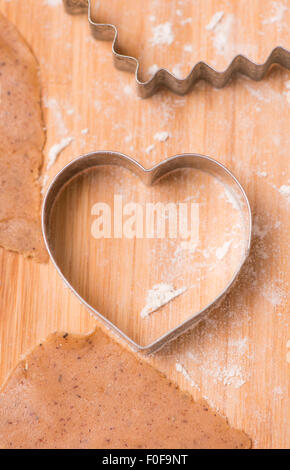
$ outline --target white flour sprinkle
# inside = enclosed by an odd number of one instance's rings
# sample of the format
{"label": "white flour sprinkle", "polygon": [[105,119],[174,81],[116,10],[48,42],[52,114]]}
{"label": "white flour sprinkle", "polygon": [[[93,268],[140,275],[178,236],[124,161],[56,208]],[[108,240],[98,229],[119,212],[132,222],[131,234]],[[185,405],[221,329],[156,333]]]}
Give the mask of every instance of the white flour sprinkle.
{"label": "white flour sprinkle", "polygon": [[153,36],[150,42],[152,46],[159,45],[170,45],[173,43],[174,37],[172,30],[172,26],[171,23],[167,22],[163,24],[160,24],[152,28],[153,32]]}
{"label": "white flour sprinkle", "polygon": [[[287,351],[286,358],[286,360],[289,364],[290,362],[290,351]],[[286,348],[289,349],[290,347],[290,340],[288,340],[286,344]]]}
{"label": "white flour sprinkle", "polygon": [[155,146],[156,145],[152,144],[148,146],[145,151],[147,153],[149,153],[154,150]]}
{"label": "white flour sprinkle", "polygon": [[183,46],[183,50],[186,52],[192,52],[193,50],[193,48],[191,44],[186,44]]}
{"label": "white flour sprinkle", "polygon": [[102,105],[101,101],[97,100],[94,101],[94,106],[97,111],[101,111],[102,107]]}
{"label": "white flour sprinkle", "polygon": [[168,303],[172,300],[186,291],[187,287],[180,288],[175,290],[173,286],[165,283],[161,283],[154,286],[148,291],[146,301],[146,306],[142,310],[140,314],[142,318],[146,317]]}
{"label": "white flour sprinkle", "polygon": [[246,353],[248,346],[248,338],[246,337],[242,338],[240,338],[235,340],[231,339],[229,339],[229,347],[235,350],[235,355],[239,356],[239,357],[244,355]]}
{"label": "white flour sprinkle", "polygon": [[150,75],[154,75],[159,69],[158,65],[157,64],[153,64],[153,65],[149,67],[148,71]]}
{"label": "white flour sprinkle", "polygon": [[44,103],[45,107],[51,110],[54,114],[54,120],[55,122],[57,127],[57,131],[59,135],[64,135],[68,132],[63,120],[62,114],[60,106],[58,102],[55,98],[51,98],[47,99],[44,99]]}
{"label": "white flour sprinkle", "polygon": [[183,251],[187,251],[191,254],[195,253],[197,247],[197,243],[192,241],[185,241],[181,242],[179,247],[177,247],[175,254],[178,254],[178,252]]}
{"label": "white flour sprinkle", "polygon": [[267,177],[267,175],[268,175],[266,171],[263,171],[257,170],[256,174],[258,175],[256,176],[263,177]]}
{"label": "white flour sprinkle", "polygon": [[45,189],[48,179],[49,178],[47,174],[44,174],[42,178],[41,179],[41,194],[43,195],[45,191]]}
{"label": "white flour sprinkle", "polygon": [[279,192],[282,196],[286,197],[287,200],[290,201],[290,185],[283,185],[279,188]]}
{"label": "white flour sprinkle", "polygon": [[230,241],[225,242],[222,246],[217,248],[215,254],[216,254],[216,258],[220,260],[223,259],[228,252],[229,249],[232,242],[232,240],[228,240]]}
{"label": "white flour sprinkle", "polygon": [[283,396],[284,392],[283,394],[283,391],[282,387],[276,386],[278,387],[273,388],[272,392],[274,395]]}
{"label": "white flour sprinkle", "polygon": [[193,18],[189,17],[185,19],[180,22],[183,27],[184,25],[192,23],[192,19]]}
{"label": "white flour sprinkle", "polygon": [[182,69],[182,65],[181,64],[177,64],[172,68],[172,72],[175,77],[179,79],[182,79],[183,77]]}
{"label": "white flour sprinkle", "polygon": [[253,224],[253,235],[257,237],[262,240],[263,239],[267,236],[271,229],[271,226],[266,224],[263,224],[258,216],[255,216]]}
{"label": "white flour sprinkle", "polygon": [[262,293],[263,297],[268,301],[274,306],[280,305],[284,299],[285,297],[285,293],[279,286],[273,285],[270,284],[266,285]]}
{"label": "white flour sprinkle", "polygon": [[133,138],[132,134],[128,134],[126,137],[125,135],[124,142],[127,143],[131,142]]}
{"label": "white flour sprinkle", "polygon": [[288,82],[287,80],[285,84],[286,90],[286,92],[284,92],[284,95],[286,95],[287,102],[290,103],[290,80],[288,80]]}
{"label": "white flour sprinkle", "polygon": [[269,103],[271,102],[272,98],[268,96],[269,97],[264,96],[263,92],[259,91],[259,90],[252,87],[252,85],[248,85],[245,81],[244,86],[252,96],[253,96],[257,99],[262,102]]}
{"label": "white flour sprinkle", "polygon": [[73,137],[65,137],[67,138],[63,138],[60,142],[56,144],[51,147],[48,153],[48,157],[47,170],[48,170],[52,167],[56,160],[59,154],[74,140]]}
{"label": "white flour sprinkle", "polygon": [[161,132],[157,132],[154,136],[154,140],[156,140],[160,142],[165,142],[170,136],[169,132],[165,131],[159,131]]}
{"label": "white flour sprinkle", "polygon": [[221,344],[213,344],[208,346],[207,350],[196,348],[195,347],[194,352],[188,351],[186,354],[193,366],[189,365],[189,374],[195,378],[194,373],[197,373],[199,378],[201,372],[205,376],[205,380],[210,377],[212,378],[214,383],[218,383],[238,389],[245,384],[248,377],[244,370],[242,365],[243,357],[247,354],[248,346],[248,337],[242,337],[240,338],[230,338],[228,343],[229,347],[229,352],[225,355]]}
{"label": "white flour sprinkle", "polygon": [[230,385],[234,386],[235,389],[239,388],[246,383],[246,381],[243,377],[242,370],[240,366],[236,365],[233,365],[227,368],[218,368],[218,369],[215,375],[215,378],[220,381],[225,385]]}
{"label": "white flour sprinkle", "polygon": [[[209,376],[213,377],[215,383],[220,382],[227,386],[231,386],[237,389],[244,385],[246,382],[241,366],[236,364],[232,364],[227,367],[222,367],[218,365],[214,367],[208,368],[202,364],[200,368],[202,372]],[[200,390],[199,386],[194,381],[192,377],[186,369],[181,363],[177,362],[176,365],[176,370],[184,375],[184,376],[190,383],[194,387]]]}
{"label": "white flour sprinkle", "polygon": [[52,6],[52,7],[57,6],[62,4],[62,0],[45,0],[44,3],[45,5]]}
{"label": "white flour sprinkle", "polygon": [[230,42],[229,36],[230,36],[231,31],[234,17],[232,16],[234,15],[229,15],[225,17],[218,23],[213,31],[213,45],[217,53],[222,55],[225,51]]}
{"label": "white flour sprinkle", "polygon": [[185,378],[191,385],[191,386],[197,388],[199,391],[200,389],[200,387],[196,384],[183,365],[178,362],[176,362],[176,371],[182,374]]}
{"label": "white flour sprinkle", "polygon": [[127,85],[125,85],[123,89],[124,93],[129,96],[132,95],[133,95],[133,90],[131,86]]}
{"label": "white flour sprinkle", "polygon": [[207,375],[213,377],[214,383],[219,382],[226,386],[232,386],[237,389],[244,385],[246,382],[243,372],[242,367],[237,364],[232,364],[227,367],[221,367],[219,364],[214,367],[207,368],[209,367],[203,365],[199,368]]}
{"label": "white flour sprinkle", "polygon": [[222,11],[218,12],[216,12],[212,17],[210,21],[206,27],[207,30],[209,31],[213,31],[219,22],[220,22],[224,15],[224,12]]}
{"label": "white flour sprinkle", "polygon": [[268,18],[266,18],[261,22],[266,25],[268,24],[272,24],[277,22],[281,22],[283,18],[284,14],[287,10],[287,6],[280,2],[276,2],[278,1],[272,3],[272,11],[271,14],[273,15]]}
{"label": "white flour sprinkle", "polygon": [[86,128],[81,130],[81,134],[85,135],[88,134],[89,130],[90,129]]}
{"label": "white flour sprinkle", "polygon": [[238,202],[236,198],[233,194],[231,190],[226,187],[225,188],[225,195],[228,203],[232,205],[233,209],[237,210],[241,210],[240,209]]}

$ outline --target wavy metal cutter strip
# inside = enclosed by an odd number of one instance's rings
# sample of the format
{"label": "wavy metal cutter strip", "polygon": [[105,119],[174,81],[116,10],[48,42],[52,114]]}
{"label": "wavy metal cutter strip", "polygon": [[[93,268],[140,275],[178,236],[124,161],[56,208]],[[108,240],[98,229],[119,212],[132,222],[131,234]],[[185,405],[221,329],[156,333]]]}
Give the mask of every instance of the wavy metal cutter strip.
{"label": "wavy metal cutter strip", "polygon": [[[149,169],[145,168],[132,158],[118,152],[98,151],[78,157],[65,166],[55,177],[48,188],[43,204],[42,213],[42,227],[44,239],[50,258],[62,279],[82,303],[100,320],[108,327],[128,342],[132,348],[147,354],[155,352],[180,335],[198,324],[201,320],[205,319],[208,313],[219,304],[236,282],[241,269],[249,254],[251,244],[252,224],[251,208],[245,192],[241,185],[232,173],[220,163],[207,156],[196,154],[185,154],[173,156]],[[139,344],[130,337],[102,313],[98,311],[81,296],[66,277],[58,263],[54,246],[54,234],[51,224],[52,211],[56,200],[63,188],[84,171],[97,168],[106,165],[122,166],[137,175],[145,185],[150,186],[156,183],[164,176],[175,170],[191,168],[208,173],[217,178],[230,192],[235,199],[242,213],[244,226],[244,250],[242,258],[237,264],[236,269],[231,279],[221,290],[217,297],[199,311],[194,313],[178,325],[165,333],[149,344]]]}
{"label": "wavy metal cutter strip", "polygon": [[178,79],[166,69],[159,69],[148,81],[141,81],[139,78],[139,71],[140,65],[138,59],[130,56],[124,55],[117,51],[118,33],[116,26],[109,24],[96,23],[92,20],[91,11],[91,0],[63,0],[67,12],[71,14],[76,14],[88,11],[88,19],[93,37],[100,40],[112,40],[112,50],[115,68],[135,73],[136,84],[138,94],[143,98],[149,97],[156,93],[160,88],[167,88],[177,94],[182,95],[188,93],[195,83],[201,80],[205,80],[213,86],[217,88],[221,88],[225,86],[234,74],[239,73],[245,75],[253,80],[258,81],[263,79],[272,65],[277,64],[290,70],[290,51],[284,48],[279,46],[273,49],[266,61],[262,64],[257,64],[246,57],[238,54],[224,71],[217,71],[206,63],[201,61],[196,64],[186,78],[182,79]]}

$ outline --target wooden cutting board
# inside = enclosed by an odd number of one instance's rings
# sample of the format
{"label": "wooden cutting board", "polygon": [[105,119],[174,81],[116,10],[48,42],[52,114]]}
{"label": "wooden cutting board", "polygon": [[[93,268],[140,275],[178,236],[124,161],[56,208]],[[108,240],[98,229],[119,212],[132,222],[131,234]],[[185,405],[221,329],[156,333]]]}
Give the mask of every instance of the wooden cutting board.
{"label": "wooden cutting board", "polygon": [[[39,62],[44,116],[47,130],[45,153],[46,162],[49,149],[65,137],[73,137],[73,142],[64,150],[48,173],[49,180],[76,155],[100,149],[117,150],[135,158],[146,167],[177,153],[192,152],[210,155],[226,165],[238,178],[246,189],[254,214],[254,236],[252,253],[239,283],[221,306],[213,312],[208,320],[148,360],[197,399],[204,398],[217,410],[228,417],[231,425],[244,430],[251,437],[256,448],[290,447],[287,433],[289,368],[289,308],[287,300],[289,276],[289,200],[289,111],[290,73],[278,67],[272,70],[264,81],[256,83],[242,77],[235,78],[225,89],[216,90],[201,82],[188,96],[180,97],[164,91],[147,100],[141,100],[135,93],[133,75],[118,71],[113,66],[109,43],[95,42],[90,35],[86,18],[82,16],[71,17],[64,12],[60,1],[0,0],[0,10],[15,24],[34,50]],[[159,9],[147,7],[136,1],[119,11],[114,0],[109,11],[101,6],[100,17],[119,24],[121,47],[128,52],[141,54],[144,77],[155,63],[184,74],[199,58],[221,68],[225,67],[234,54],[241,52],[260,62],[264,60],[275,45],[289,46],[289,10],[287,3],[250,1],[235,2],[217,1],[173,2],[169,10],[163,1]],[[1,384],[23,354],[54,330],[89,333],[98,323],[65,287],[51,264],[39,265],[18,255],[0,249],[0,300]],[[112,278],[106,269],[103,276],[95,276],[99,292],[111,292],[118,305],[117,273]],[[154,47],[153,38],[158,24],[170,23],[175,43]],[[120,267],[119,275],[133,280],[128,285],[128,292],[134,293],[135,276],[141,283],[140,270],[134,271],[133,262]],[[125,324],[141,332],[142,322],[135,322],[127,311],[122,313]],[[216,11],[224,11],[222,21],[213,29],[207,26]],[[163,143],[153,137],[160,131],[168,132],[169,138]],[[84,220],[80,217],[74,235],[82,237]],[[190,298],[180,308],[191,309]],[[181,364],[184,375],[176,370],[176,363]],[[80,259],[80,271],[87,268]],[[108,250],[103,262],[111,258]],[[109,296],[105,295],[103,301],[105,305]]]}

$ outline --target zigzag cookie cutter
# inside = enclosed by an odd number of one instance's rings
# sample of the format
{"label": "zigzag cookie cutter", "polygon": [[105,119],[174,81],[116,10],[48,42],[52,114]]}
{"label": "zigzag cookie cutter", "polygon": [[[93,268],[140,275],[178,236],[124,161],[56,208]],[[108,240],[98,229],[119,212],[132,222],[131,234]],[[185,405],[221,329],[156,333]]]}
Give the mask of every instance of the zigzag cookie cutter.
{"label": "zigzag cookie cutter", "polygon": [[92,20],[91,11],[91,0],[63,0],[67,12],[71,14],[76,14],[88,11],[88,19],[92,34],[96,40],[112,40],[112,51],[115,68],[135,73],[135,78],[138,95],[143,98],[147,98],[153,95],[161,88],[166,88],[179,95],[183,95],[189,92],[194,85],[201,80],[205,80],[216,88],[222,88],[227,84],[234,74],[239,73],[244,75],[255,81],[259,81],[263,79],[273,64],[277,64],[289,70],[290,68],[290,51],[280,46],[275,47],[271,52],[266,61],[262,64],[258,64],[243,55],[236,55],[227,68],[223,71],[217,71],[206,63],[202,61],[198,62],[191,70],[187,77],[183,79],[178,79],[166,69],[163,68],[156,71],[152,78],[146,81],[139,80],[139,72],[140,64],[137,58],[125,55],[117,51],[118,31],[115,25],[96,23]]}
{"label": "zigzag cookie cutter", "polygon": [[[241,270],[250,252],[252,232],[252,218],[250,205],[246,194],[240,183],[227,168],[217,161],[207,156],[196,154],[186,154],[176,155],[161,162],[149,169],[145,168],[134,159],[118,152],[104,151],[98,151],[81,156],[71,161],[55,176],[50,185],[45,196],[42,209],[42,228],[44,240],[50,257],[61,278],[79,300],[96,318],[122,338],[135,350],[148,354],[156,352],[166,344],[197,325],[200,321],[205,319],[212,309],[217,307],[237,281]],[[118,166],[126,169],[138,176],[145,185],[150,186],[157,183],[161,178],[176,170],[185,169],[193,169],[211,174],[221,182],[234,200],[241,212],[244,227],[243,244],[243,251],[241,257],[238,261],[233,274],[231,278],[212,301],[200,310],[188,316],[185,320],[150,343],[145,345],[137,343],[108,318],[87,302],[78,292],[63,273],[57,257],[54,242],[55,238],[52,221],[52,213],[55,202],[64,187],[84,172],[104,166],[105,165]]]}

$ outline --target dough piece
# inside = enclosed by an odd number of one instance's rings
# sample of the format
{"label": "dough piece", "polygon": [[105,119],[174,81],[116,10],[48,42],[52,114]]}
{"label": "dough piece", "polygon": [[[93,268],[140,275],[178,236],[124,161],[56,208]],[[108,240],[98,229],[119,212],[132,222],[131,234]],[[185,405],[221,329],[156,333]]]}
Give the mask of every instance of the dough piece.
{"label": "dough piece", "polygon": [[124,349],[98,329],[90,336],[77,336],[57,333],[50,336],[43,344],[39,346],[18,365],[8,380],[0,396],[0,448],[186,448],[250,448],[250,440],[243,432],[231,429],[225,419],[209,409],[205,403],[195,403],[188,394],[183,393],[156,370],[133,354]]}
{"label": "dough piece", "polygon": [[40,196],[39,169],[42,164],[42,151],[45,139],[40,102],[40,91],[38,77],[37,63],[28,46],[14,27],[4,16],[0,14],[0,90],[1,94],[0,111],[0,245],[9,250],[20,252],[27,256],[33,257],[38,261],[45,261],[48,257],[42,239],[40,221]]}

